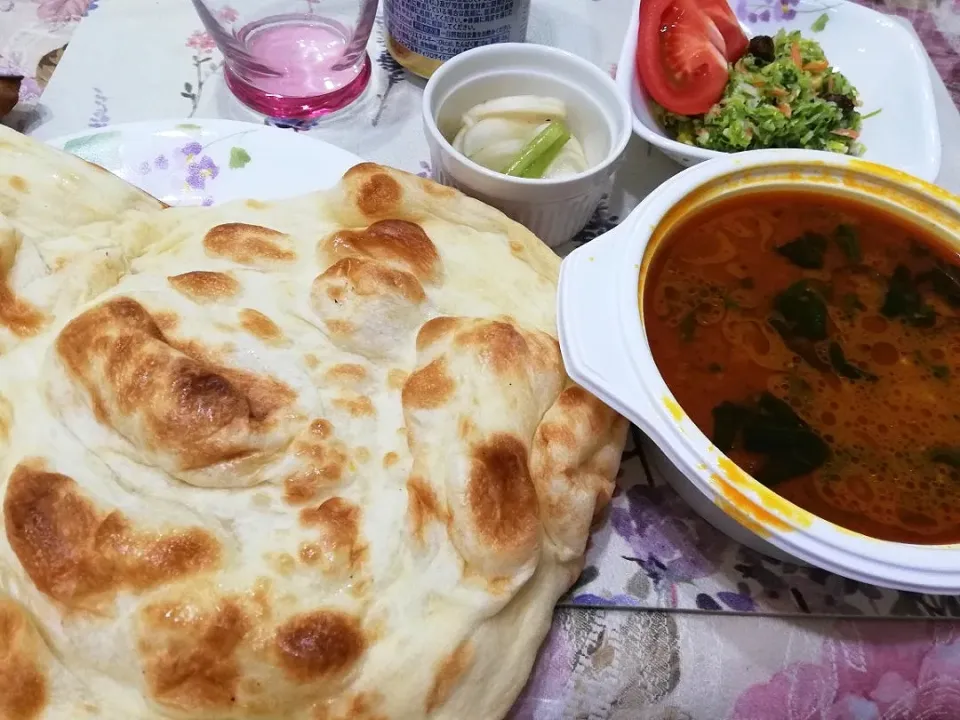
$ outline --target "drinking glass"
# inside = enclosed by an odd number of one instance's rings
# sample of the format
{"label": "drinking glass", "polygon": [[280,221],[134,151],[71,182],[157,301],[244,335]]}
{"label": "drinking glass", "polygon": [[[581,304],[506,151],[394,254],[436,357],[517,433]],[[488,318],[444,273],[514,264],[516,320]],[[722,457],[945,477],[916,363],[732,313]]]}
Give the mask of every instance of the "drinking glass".
{"label": "drinking glass", "polygon": [[192,0],[200,19],[224,56],[224,71],[227,85],[239,100],[256,111],[274,117],[290,119],[309,119],[325,115],[343,108],[355,100],[369,83],[371,64],[366,47],[376,16],[377,0]]}

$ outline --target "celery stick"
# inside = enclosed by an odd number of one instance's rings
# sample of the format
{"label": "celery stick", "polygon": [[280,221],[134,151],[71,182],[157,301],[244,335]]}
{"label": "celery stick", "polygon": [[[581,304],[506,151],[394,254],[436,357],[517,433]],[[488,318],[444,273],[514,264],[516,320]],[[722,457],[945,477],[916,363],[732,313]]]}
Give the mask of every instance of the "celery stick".
{"label": "celery stick", "polygon": [[[517,177],[526,177],[525,173],[540,156],[556,145],[560,148],[570,139],[570,132],[561,121],[553,120],[523,148],[518,156],[505,170],[504,174]],[[541,176],[547,167],[540,169]]]}
{"label": "celery stick", "polygon": [[570,136],[567,133],[567,137],[557,141],[550,146],[536,159],[532,162],[522,174],[521,177],[532,179],[542,179],[551,165],[569,140]]}

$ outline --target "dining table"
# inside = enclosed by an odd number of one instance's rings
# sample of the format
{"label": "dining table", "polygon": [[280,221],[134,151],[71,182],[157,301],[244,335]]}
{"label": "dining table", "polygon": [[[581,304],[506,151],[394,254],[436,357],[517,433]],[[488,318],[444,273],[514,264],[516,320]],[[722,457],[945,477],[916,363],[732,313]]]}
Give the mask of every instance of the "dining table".
{"label": "dining table", "polygon": [[[529,681],[509,716],[514,720],[960,720],[960,597],[903,592],[865,584],[796,562],[762,555],[729,539],[701,519],[645,460],[649,439],[632,427],[613,499],[591,539],[582,576],[561,601]],[[370,86],[353,108],[330,117],[307,121],[257,115],[236,101],[224,84],[221,58],[189,0],[0,0],[0,78],[19,79],[19,103],[3,122],[42,141],[135,121],[226,119],[268,125],[323,140],[366,159],[430,177],[428,147],[421,128],[420,103],[425,81],[408,73],[387,51],[381,15],[367,47],[375,70]],[[864,0],[860,3],[890,16],[918,37],[927,53],[943,148],[939,185],[960,194],[960,0]],[[560,47],[583,56],[613,75],[636,0],[532,0],[527,41]],[[558,251],[562,254],[615,227],[644,196],[682,168],[635,136],[615,184],[585,228]],[[796,12],[797,0],[730,0],[738,14],[773,15]],[[824,8],[846,0],[823,0]]]}

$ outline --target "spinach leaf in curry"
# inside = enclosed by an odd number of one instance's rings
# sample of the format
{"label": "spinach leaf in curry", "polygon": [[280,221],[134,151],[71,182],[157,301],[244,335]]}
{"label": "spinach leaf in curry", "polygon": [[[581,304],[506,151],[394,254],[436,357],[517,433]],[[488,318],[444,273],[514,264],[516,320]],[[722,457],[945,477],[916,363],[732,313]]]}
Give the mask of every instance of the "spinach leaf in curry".
{"label": "spinach leaf in curry", "polygon": [[775,248],[777,253],[785,257],[796,266],[806,269],[821,269],[824,265],[824,259],[828,242],[826,237],[818,233],[806,232],[799,237]]}
{"label": "spinach leaf in curry", "polygon": [[776,314],[770,318],[770,323],[785,340],[798,337],[816,342],[827,338],[827,307],[826,302],[813,281],[804,279],[794,283],[774,297],[773,306]]}
{"label": "spinach leaf in curry", "polygon": [[960,307],[960,269],[939,261],[934,268],[918,277],[918,282],[928,281],[934,292],[948,302],[951,307]]}
{"label": "spinach leaf in curry", "polygon": [[877,381],[877,376],[867,371],[856,366],[848,361],[842,348],[838,342],[832,340],[828,347],[828,355],[831,365],[838,375],[845,378],[853,380],[858,380],[862,379],[870,381]]}
{"label": "spinach leaf in curry", "polygon": [[933,308],[924,302],[916,283],[905,265],[899,263],[889,281],[883,304],[880,310],[883,315],[889,318],[899,318],[906,324],[920,328],[928,328],[933,327],[936,321],[936,314]]}
{"label": "spinach leaf in curry", "polygon": [[932,449],[929,453],[930,459],[934,462],[946,465],[955,469],[960,470],[960,447],[942,447]]}
{"label": "spinach leaf in curry", "polygon": [[833,236],[835,241],[846,258],[851,263],[856,264],[862,262],[862,253],[858,236],[855,229],[851,225],[842,224],[837,226]]}
{"label": "spinach leaf in curry", "polygon": [[753,402],[740,404],[727,401],[721,403],[712,410],[714,425],[712,441],[723,453],[739,448],[747,452],[765,456],[763,463],[752,475],[762,484],[772,486],[789,479],[810,473],[825,463],[830,457],[830,447],[808,424],[799,417],[789,404],[768,392],[764,392]]}

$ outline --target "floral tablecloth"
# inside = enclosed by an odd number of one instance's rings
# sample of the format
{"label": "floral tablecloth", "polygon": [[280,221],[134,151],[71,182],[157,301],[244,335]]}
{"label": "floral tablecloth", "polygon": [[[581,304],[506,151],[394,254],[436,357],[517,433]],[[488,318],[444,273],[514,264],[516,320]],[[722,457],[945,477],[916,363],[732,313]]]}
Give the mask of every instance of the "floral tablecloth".
{"label": "floral tablecloth", "polygon": [[[807,567],[763,557],[730,541],[701,520],[646,466],[643,435],[634,431],[607,524],[595,535],[583,577],[557,612],[554,628],[514,717],[536,719],[776,720],[784,719],[865,720],[960,719],[960,624],[943,618],[960,617],[959,599],[883,591]],[[161,118],[220,117],[262,122],[313,134],[364,157],[427,175],[430,170],[419,124],[419,100],[423,82],[408,76],[383,49],[382,24],[370,42],[377,69],[371,89],[344,117],[305,124],[255,116],[237,104],[223,86],[219,56],[185,0],[0,0],[0,75],[24,75],[19,108],[6,122],[44,139],[119,122]],[[934,67],[945,158],[939,183],[960,191],[960,54],[960,1],[887,0],[869,5],[907,19],[923,41]],[[633,0],[534,0],[529,40],[572,49],[612,72]],[[615,225],[646,193],[679,168],[635,139],[617,187],[574,243],[585,242]],[[789,16],[799,0],[737,0],[740,15]],[[220,11],[228,22],[231,8],[226,1]]]}

